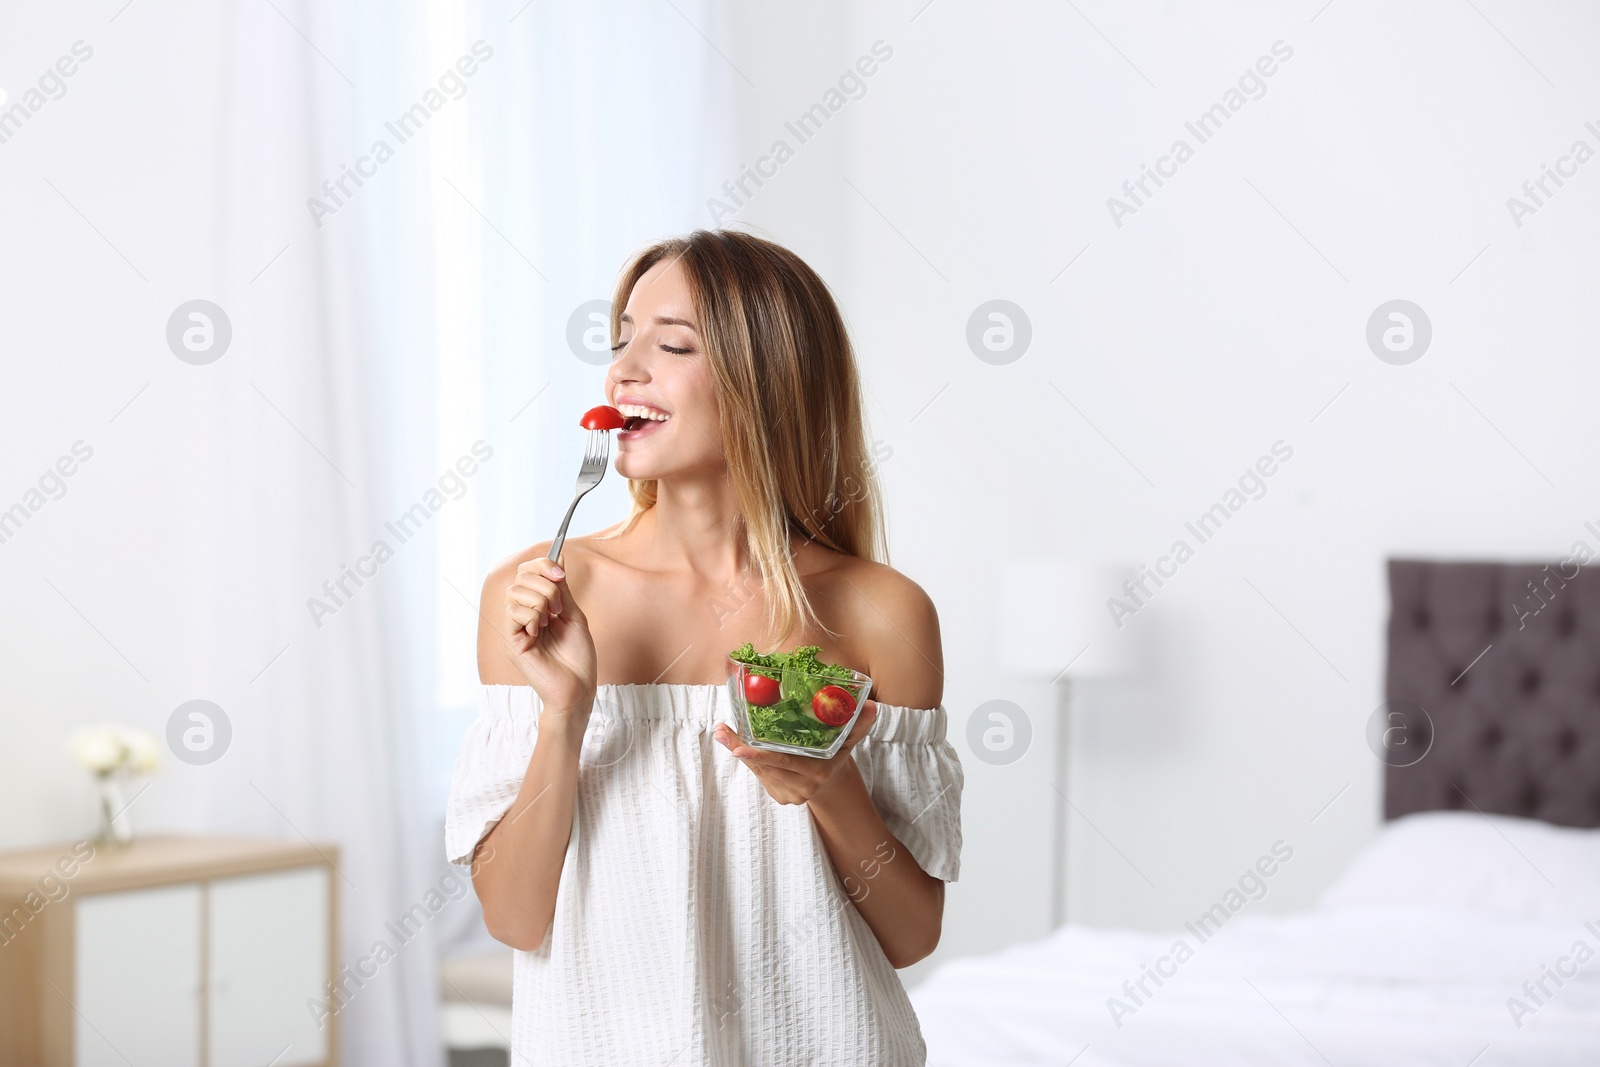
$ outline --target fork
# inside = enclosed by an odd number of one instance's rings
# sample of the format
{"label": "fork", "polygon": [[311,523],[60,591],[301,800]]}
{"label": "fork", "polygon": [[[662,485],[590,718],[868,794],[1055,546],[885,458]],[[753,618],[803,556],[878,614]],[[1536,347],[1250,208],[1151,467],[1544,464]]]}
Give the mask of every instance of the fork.
{"label": "fork", "polygon": [[610,436],[607,430],[595,429],[590,431],[590,438],[577,480],[575,494],[552,544],[547,558],[559,564],[561,552],[571,519],[580,500],[601,482],[608,466]]}

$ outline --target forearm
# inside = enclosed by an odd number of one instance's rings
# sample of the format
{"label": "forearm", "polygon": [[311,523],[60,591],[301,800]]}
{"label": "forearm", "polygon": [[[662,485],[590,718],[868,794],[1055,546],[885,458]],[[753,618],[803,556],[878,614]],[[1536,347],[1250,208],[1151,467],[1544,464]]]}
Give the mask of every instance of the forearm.
{"label": "forearm", "polygon": [[907,967],[930,954],[940,940],[945,883],[923,871],[903,844],[889,830],[852,761],[851,770],[826,794],[812,798],[808,803],[815,824],[846,891],[895,968]]}
{"label": "forearm", "polygon": [[533,951],[541,944],[555,913],[557,890],[571,831],[581,743],[588,716],[547,713],[541,716],[535,745],[520,791],[502,820],[483,838],[473,856],[472,876],[488,930],[497,940],[516,948]]}

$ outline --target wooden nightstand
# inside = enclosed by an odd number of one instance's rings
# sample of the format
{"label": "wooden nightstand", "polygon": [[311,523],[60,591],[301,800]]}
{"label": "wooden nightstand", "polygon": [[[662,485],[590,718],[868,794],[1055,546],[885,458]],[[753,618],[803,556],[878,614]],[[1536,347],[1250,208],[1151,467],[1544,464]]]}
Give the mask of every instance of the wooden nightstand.
{"label": "wooden nightstand", "polygon": [[336,846],[274,840],[152,836],[124,848],[79,843],[0,855],[0,1065],[32,1067],[124,1067],[130,1063],[185,1067],[335,1067],[337,1015],[329,984],[337,968]]}

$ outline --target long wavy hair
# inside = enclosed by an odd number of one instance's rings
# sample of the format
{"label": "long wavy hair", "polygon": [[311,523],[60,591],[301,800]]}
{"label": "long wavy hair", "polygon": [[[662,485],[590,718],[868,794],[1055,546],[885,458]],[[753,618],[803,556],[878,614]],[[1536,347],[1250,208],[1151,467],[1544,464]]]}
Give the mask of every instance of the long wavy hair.
{"label": "long wavy hair", "polygon": [[[765,596],[770,633],[787,637],[797,624],[833,634],[816,615],[799,580],[789,546],[791,531],[843,554],[888,562],[881,491],[866,439],[861,387],[854,355],[842,317],[825,282],[794,253],[766,239],[733,230],[697,230],[686,236],[662,240],[637,253],[620,274],[611,307],[611,344],[620,340],[620,317],[635,284],[654,264],[675,258],[687,275],[702,342],[710,363],[719,410],[722,446],[739,505],[741,530],[748,556],[757,566]],[[619,537],[657,502],[657,480],[628,480],[631,505],[628,517],[601,537]]]}

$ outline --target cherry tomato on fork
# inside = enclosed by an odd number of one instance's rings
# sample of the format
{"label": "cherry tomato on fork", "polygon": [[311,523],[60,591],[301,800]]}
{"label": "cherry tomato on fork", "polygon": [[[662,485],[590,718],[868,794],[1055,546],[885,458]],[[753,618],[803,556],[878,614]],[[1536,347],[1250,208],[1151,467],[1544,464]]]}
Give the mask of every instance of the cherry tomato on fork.
{"label": "cherry tomato on fork", "polygon": [[582,428],[593,430],[609,430],[622,428],[626,420],[616,408],[608,405],[600,405],[589,410],[581,417],[580,424]]}
{"label": "cherry tomato on fork", "polygon": [[747,671],[744,685],[745,699],[750,705],[763,707],[772,705],[780,699],[780,683],[775,679]]}

